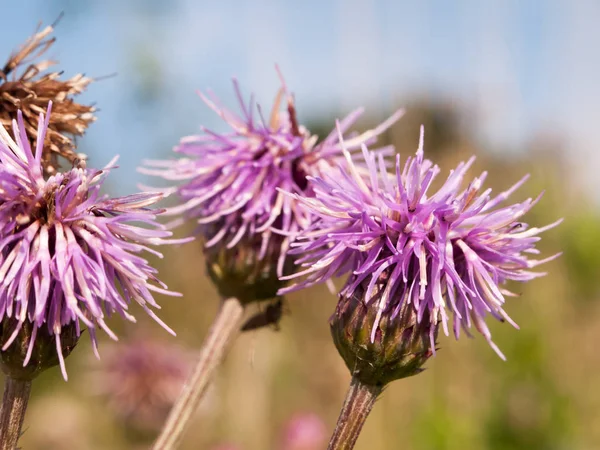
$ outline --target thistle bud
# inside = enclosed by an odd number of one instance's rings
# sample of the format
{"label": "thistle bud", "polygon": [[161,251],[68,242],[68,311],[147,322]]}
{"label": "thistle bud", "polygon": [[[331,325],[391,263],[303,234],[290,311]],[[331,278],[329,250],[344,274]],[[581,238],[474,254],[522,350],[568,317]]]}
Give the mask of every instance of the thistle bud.
{"label": "thistle bud", "polygon": [[59,357],[55,337],[48,332],[47,327],[36,328],[30,321],[24,321],[21,326],[16,318],[5,317],[0,324],[0,343],[3,345],[10,340],[14,331],[20,326],[17,336],[11,344],[0,352],[0,366],[5,375],[18,380],[32,380],[45,370],[60,364],[60,358],[66,358],[72,351],[78,342],[79,336],[75,323],[71,322],[62,328],[60,335],[60,349],[62,353]]}
{"label": "thistle bud", "polygon": [[[244,304],[263,301],[276,297],[277,292],[284,284],[277,276],[277,263],[283,238],[279,236],[272,236],[266,244],[266,249],[262,250],[263,235],[251,235],[246,237],[235,246],[231,248],[223,245],[205,248],[205,253],[207,272],[223,298],[236,297]],[[288,258],[283,269],[285,274],[290,272],[290,259]]]}
{"label": "thistle bud", "polygon": [[399,308],[387,309],[380,315],[378,305],[380,295],[376,294],[369,299],[364,298],[365,289],[358,287],[350,297],[341,296],[330,322],[331,333],[337,349],[354,377],[366,384],[374,386],[382,386],[394,380],[416,375],[425,369],[421,368],[433,353],[438,330],[438,324],[433,324],[425,317],[419,322],[414,308],[405,302]]}

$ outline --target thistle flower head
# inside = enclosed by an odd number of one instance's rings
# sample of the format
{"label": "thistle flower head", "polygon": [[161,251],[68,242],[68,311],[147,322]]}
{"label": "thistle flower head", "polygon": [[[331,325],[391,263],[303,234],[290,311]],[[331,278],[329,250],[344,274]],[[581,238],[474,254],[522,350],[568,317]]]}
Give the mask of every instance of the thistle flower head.
{"label": "thistle flower head", "polygon": [[359,288],[362,301],[374,311],[370,332],[370,342],[375,342],[385,315],[386,321],[406,315],[407,307],[414,312],[418,323],[429,322],[431,335],[431,349],[435,348],[435,328],[439,322],[447,335],[450,323],[457,339],[461,328],[467,332],[473,326],[480,332],[499,355],[505,358],[491,339],[491,334],[484,320],[488,315],[515,325],[504,310],[505,297],[515,295],[502,286],[509,280],[525,282],[544,274],[530,270],[559,255],[539,260],[530,258],[539,252],[536,248],[540,233],[557,225],[560,221],[541,228],[528,226],[519,219],[536,204],[540,197],[507,206],[501,204],[525,182],[526,177],[504,192],[492,197],[491,189],[481,190],[487,172],[476,178],[465,188],[461,188],[462,181],[475,158],[460,163],[436,192],[429,192],[432,182],[441,169],[423,156],[423,128],[420,143],[416,156],[408,158],[402,167],[397,155],[394,176],[387,173],[383,159],[363,148],[363,153],[370,175],[367,181],[359,174],[354,163],[346,152],[347,168],[337,177],[315,178],[311,180],[315,193],[314,198],[305,198],[297,194],[291,194],[318,218],[302,233],[292,253],[299,255],[298,263],[307,268],[292,276],[308,275],[306,279],[290,288],[282,289],[281,293],[329,280],[333,276],[350,275],[340,293],[341,298],[351,298]]}
{"label": "thistle flower head", "polygon": [[160,429],[182,388],[186,377],[191,367],[189,363],[192,359],[187,350],[176,346],[163,344],[147,336],[137,336],[130,341],[117,345],[112,345],[103,352],[103,357],[99,367],[95,368],[90,379],[96,393],[106,399],[109,407],[127,427],[133,426],[140,431],[155,431]]}
{"label": "thistle flower head", "polygon": [[40,113],[37,143],[34,156],[29,143],[22,114],[12,123],[15,140],[0,126],[0,321],[4,325],[15,322],[8,338],[2,344],[2,352],[6,351],[17,339],[24,324],[34,325],[20,362],[27,367],[41,330],[55,341],[57,355],[65,380],[66,376],[61,340],[66,329],[74,328],[74,333],[79,337],[81,323],[87,327],[97,355],[96,329],[100,328],[116,339],[104,320],[115,312],[131,321],[136,321],[129,311],[129,304],[134,301],[166,328],[150,308],[158,306],[153,297],[154,292],[177,296],[156,278],[156,270],[139,254],[145,251],[160,255],[148,246],[175,241],[165,240],[171,234],[155,221],[155,215],[160,212],[147,207],[163,197],[157,193],[138,194],[117,198],[109,198],[100,194],[101,185],[111,165],[103,170],[92,170],[79,167],[44,179],[41,162],[45,138],[50,118],[50,104],[46,117]]}
{"label": "thistle flower head", "polygon": [[42,56],[55,43],[55,38],[50,37],[54,27],[48,26],[32,36],[14,53],[0,70],[0,125],[10,129],[12,120],[19,110],[22,111],[24,127],[31,142],[35,142],[38,136],[37,118],[51,100],[54,105],[54,112],[46,131],[46,140],[41,159],[41,164],[47,174],[55,174],[59,166],[59,155],[71,163],[79,159],[84,159],[85,155],[76,153],[73,137],[83,135],[89,125],[96,119],[94,115],[95,107],[81,104],[74,101],[74,97],[82,93],[93,80],[80,74],[66,80],[60,80],[62,72],[51,72],[47,70],[57,62],[46,60],[31,61]]}
{"label": "thistle flower head", "polygon": [[[180,223],[186,219],[199,222],[198,232],[204,236],[209,272],[217,283],[230,288],[238,284],[244,285],[244,289],[258,281],[276,286],[265,291],[272,298],[280,284],[275,274],[283,274],[290,237],[311,222],[306,209],[300,208],[296,200],[281,193],[278,189],[297,194],[310,195],[311,189],[307,180],[307,176],[315,176],[337,166],[337,161],[342,157],[339,139],[335,131],[317,145],[317,138],[298,122],[294,102],[282,79],[282,84],[269,118],[264,117],[261,109],[257,106],[258,118],[255,114],[253,98],[246,105],[236,80],[233,85],[241,107],[241,116],[228,110],[210,93],[200,97],[232,128],[229,133],[220,134],[202,127],[203,135],[184,138],[175,151],[186,156],[176,161],[148,161],[143,173],[160,176],[172,181],[184,182],[171,190],[184,202],[167,213],[184,216],[174,223]],[[400,111],[376,128],[350,138],[345,142],[348,151],[359,149],[361,143],[370,143],[401,116]],[[362,111],[357,110],[343,120],[340,126],[343,134],[356,120]],[[285,98],[285,111],[280,107]]]}

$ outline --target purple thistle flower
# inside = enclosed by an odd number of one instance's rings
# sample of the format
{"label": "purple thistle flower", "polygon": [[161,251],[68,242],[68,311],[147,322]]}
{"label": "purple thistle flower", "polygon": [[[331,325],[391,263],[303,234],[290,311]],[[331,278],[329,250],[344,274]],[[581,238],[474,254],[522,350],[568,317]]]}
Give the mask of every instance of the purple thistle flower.
{"label": "purple thistle flower", "polygon": [[311,177],[315,198],[306,198],[293,192],[290,196],[304,204],[307,210],[318,218],[301,234],[290,252],[299,256],[297,263],[307,268],[284,279],[307,275],[306,279],[288,288],[280,289],[280,294],[330,280],[334,276],[350,275],[340,293],[340,298],[350,298],[358,288],[365,289],[363,298],[368,307],[377,308],[369,339],[374,343],[382,314],[393,320],[408,306],[415,312],[417,321],[430,320],[431,350],[435,347],[436,324],[440,322],[446,334],[451,315],[456,339],[462,327],[467,333],[473,324],[503,360],[503,355],[491,339],[491,334],[484,320],[488,314],[517,327],[504,310],[505,297],[516,295],[501,286],[508,280],[526,282],[543,274],[529,270],[560,255],[538,260],[529,257],[539,253],[535,246],[541,233],[559,224],[561,220],[542,228],[530,227],[518,220],[537,203],[541,196],[508,206],[499,206],[527,180],[526,176],[506,191],[492,198],[491,189],[481,190],[487,172],[474,179],[463,191],[461,183],[474,158],[460,163],[436,193],[426,193],[441,169],[423,156],[423,127],[419,147],[415,157],[409,157],[401,169],[399,154],[396,158],[395,176],[387,173],[383,157],[371,153],[363,145],[363,153],[370,175],[367,181],[359,172],[346,151],[347,166],[338,177]]}
{"label": "purple thistle flower", "polygon": [[[278,189],[301,195],[310,195],[307,176],[316,176],[335,166],[342,156],[338,135],[335,130],[321,142],[297,121],[293,100],[281,78],[282,83],[268,122],[257,105],[258,118],[255,117],[253,97],[245,104],[238,83],[234,78],[233,86],[241,108],[241,116],[226,109],[212,93],[200,94],[201,99],[231,127],[231,132],[220,134],[202,127],[203,135],[185,137],[175,151],[187,156],[176,161],[147,161],[147,168],[140,169],[142,173],[160,176],[170,181],[184,181],[181,185],[171,189],[170,193],[176,193],[183,203],[168,210],[167,214],[176,215],[183,214],[183,218],[174,221],[172,225],[181,224],[185,218],[199,223],[198,232],[206,238],[205,248],[220,247],[232,249],[241,243],[259,236],[257,261],[262,261],[271,252],[276,253],[277,273],[282,274],[291,236],[310,224],[310,217],[306,210],[300,208],[294,198],[282,194]],[[402,112],[398,111],[381,125],[360,135],[352,135],[346,142],[347,151],[358,150],[363,143],[370,144],[401,116]],[[347,116],[340,124],[341,133],[346,132],[362,113],[360,109]],[[284,95],[287,102],[286,112],[280,109]]]}
{"label": "purple thistle flower", "polygon": [[149,308],[159,308],[153,297],[154,292],[176,296],[181,295],[168,290],[166,285],[156,278],[156,271],[139,254],[144,251],[160,256],[151,246],[176,241],[164,239],[172,234],[155,221],[155,215],[161,212],[147,207],[163,198],[160,193],[145,193],[110,199],[100,194],[101,185],[112,164],[102,170],[91,170],[79,167],[44,179],[41,163],[45,136],[50,118],[51,102],[46,117],[40,113],[37,142],[34,156],[27,137],[21,112],[13,123],[14,140],[0,127],[0,319],[4,323],[6,318],[16,322],[16,326],[2,347],[3,353],[12,345],[25,323],[34,325],[23,362],[23,368],[29,363],[40,330],[44,335],[53,336],[63,376],[67,379],[60,335],[72,326],[79,337],[81,322],[88,328],[95,352],[98,356],[96,330],[101,327],[113,340],[118,338],[107,326],[105,318],[115,312],[134,323],[135,319],[129,312],[129,303],[135,302],[168,331],[174,334]]}

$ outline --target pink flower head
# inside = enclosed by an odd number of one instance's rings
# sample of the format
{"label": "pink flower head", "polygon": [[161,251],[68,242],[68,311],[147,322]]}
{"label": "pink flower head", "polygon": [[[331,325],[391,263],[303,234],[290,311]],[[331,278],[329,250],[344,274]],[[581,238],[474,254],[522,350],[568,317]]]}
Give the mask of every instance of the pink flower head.
{"label": "pink flower head", "polygon": [[[170,209],[167,214],[184,216],[174,223],[180,223],[187,219],[195,221],[200,225],[198,231],[206,238],[205,247],[226,246],[229,250],[245,239],[257,236],[261,237],[260,250],[257,259],[262,260],[269,251],[274,232],[286,236],[281,242],[275,241],[279,249],[277,253],[277,272],[282,273],[291,235],[296,233],[310,223],[310,218],[294,199],[281,193],[278,189],[301,195],[310,195],[311,189],[307,181],[309,176],[316,176],[336,166],[343,154],[338,135],[335,130],[321,142],[298,122],[292,96],[288,92],[283,79],[269,119],[265,118],[260,107],[256,107],[258,114],[256,118],[253,97],[247,104],[243,99],[238,83],[234,80],[233,85],[240,105],[241,116],[224,107],[212,93],[200,94],[202,100],[232,128],[229,133],[220,134],[202,127],[202,135],[183,138],[175,151],[184,155],[182,159],[167,161],[148,161],[143,173],[160,176],[170,181],[183,181],[182,185],[172,188],[182,202],[179,206]],[[358,150],[363,143],[371,143],[401,116],[402,112],[398,111],[381,125],[360,135],[350,135],[345,145],[349,151]],[[356,110],[341,122],[340,128],[345,134],[363,111]],[[285,96],[286,108],[282,111],[281,104]]]}
{"label": "pink flower head", "polygon": [[283,433],[283,442],[281,448],[283,450],[319,450],[325,447],[328,434],[326,427],[322,419],[315,414],[309,413],[304,414],[298,414],[292,417],[286,424]]}
{"label": "pink flower head", "polygon": [[12,344],[26,320],[34,325],[24,366],[29,362],[38,331],[42,328],[54,338],[63,376],[67,378],[61,347],[61,331],[66,327],[74,326],[79,336],[81,323],[87,327],[97,355],[96,329],[101,328],[115,340],[115,335],[105,323],[106,316],[116,313],[128,320],[136,321],[129,311],[129,304],[135,302],[166,329],[174,334],[155,314],[151,308],[160,308],[154,299],[154,293],[178,296],[156,277],[156,270],[139,254],[146,252],[161,256],[152,246],[176,241],[166,240],[172,234],[155,221],[155,215],[163,211],[148,208],[163,197],[157,193],[145,193],[116,198],[100,195],[100,188],[112,164],[102,170],[92,170],[79,167],[44,178],[41,163],[42,152],[51,109],[50,103],[46,117],[40,113],[35,156],[30,146],[21,113],[13,124],[14,139],[0,126],[0,321],[10,317],[18,323],[2,348],[3,352]]}
{"label": "pink flower head", "polygon": [[[461,183],[474,158],[460,163],[436,192],[428,192],[440,169],[423,156],[423,128],[416,156],[408,158],[402,168],[398,154],[394,175],[388,173],[382,156],[373,154],[363,146],[363,154],[370,176],[366,181],[346,150],[346,164],[337,177],[313,177],[314,197],[308,198],[294,192],[290,194],[317,218],[312,225],[302,232],[291,253],[298,255],[297,263],[306,269],[286,278],[307,275],[306,279],[291,287],[280,289],[280,294],[329,280],[335,276],[349,275],[339,295],[349,299],[359,286],[365,289],[364,300],[369,308],[376,308],[376,319],[371,331],[371,341],[374,341],[382,315],[395,318],[406,304],[413,308],[419,321],[430,320],[434,325],[440,322],[447,335],[450,320],[457,339],[462,328],[467,332],[474,325],[499,355],[505,358],[491,339],[491,334],[484,320],[488,314],[517,326],[504,311],[505,297],[514,295],[503,286],[507,280],[526,282],[542,275],[532,269],[559,256],[542,259],[531,258],[539,253],[536,247],[540,233],[556,226],[561,220],[543,227],[531,227],[520,220],[538,201],[540,197],[509,205],[501,206],[526,180],[526,176],[505,192],[492,197],[490,189],[482,190],[486,171],[462,190]],[[430,326],[433,350],[436,326]]]}

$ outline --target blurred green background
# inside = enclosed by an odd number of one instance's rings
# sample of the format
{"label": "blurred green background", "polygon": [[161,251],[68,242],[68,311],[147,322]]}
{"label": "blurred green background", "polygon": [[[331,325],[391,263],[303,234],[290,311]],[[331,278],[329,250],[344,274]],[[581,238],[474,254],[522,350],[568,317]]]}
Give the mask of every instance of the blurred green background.
{"label": "blurred green background", "polygon": [[[540,247],[545,255],[563,250],[563,256],[543,267],[550,275],[512,288],[523,295],[510,300],[506,310],[522,328],[516,331],[506,324],[490,323],[494,339],[509,359],[503,363],[480,337],[461,340],[440,336],[440,351],[428,363],[425,373],[390,385],[375,406],[356,448],[368,450],[425,449],[600,449],[600,385],[595,382],[600,365],[596,339],[600,339],[600,227],[597,191],[588,187],[596,184],[597,163],[574,150],[572,129],[539,125],[529,113],[553,102],[524,103],[512,112],[534,126],[504,140],[502,124],[483,122],[476,104],[455,92],[451,82],[442,89],[434,83],[416,83],[417,76],[364,85],[355,100],[351,88],[344,100],[327,96],[319,103],[319,77],[330,87],[339,74],[320,74],[303,83],[298,61],[309,61],[315,45],[305,52],[286,52],[291,82],[303,124],[322,137],[332,128],[334,119],[365,102],[369,112],[355,128],[361,130],[377,122],[396,107],[407,107],[407,115],[384,136],[381,142],[394,144],[403,157],[416,151],[419,124],[425,124],[425,154],[443,168],[443,174],[474,153],[478,159],[472,175],[489,170],[488,184],[498,193],[529,172],[533,177],[511,200],[519,201],[545,190],[543,199],[524,220],[538,227],[564,216],[564,223],[545,234]],[[129,192],[141,178],[133,172],[143,157],[166,157],[179,136],[196,131],[199,124],[214,120],[191,92],[213,80],[218,94],[230,104],[229,76],[248,74],[247,92],[256,79],[267,79],[258,88],[260,104],[269,107],[278,86],[272,68],[279,55],[230,43],[222,49],[223,59],[202,59],[202,53],[184,50],[201,44],[181,31],[178,40],[161,41],[167,29],[176,28],[191,2],[132,2],[120,7],[117,2],[74,2],[63,0],[51,6],[39,1],[8,7],[15,23],[0,32],[3,55],[29,35],[40,18],[50,23],[62,8],[68,14],[58,29],[60,57],[69,72],[86,71],[98,76],[118,71],[117,79],[101,81],[85,95],[102,109],[98,121],[81,142],[81,150],[90,152],[93,164],[101,165],[117,151],[123,153],[123,167],[115,172],[111,193]],[[350,378],[331,341],[327,322],[337,300],[322,287],[289,296],[280,331],[266,329],[241,335],[225,361],[184,442],[183,449],[210,449],[227,441],[244,450],[279,449],[283,425],[297,412],[315,412],[332,430]],[[86,335],[66,362],[70,380],[66,384],[56,369],[43,374],[35,383],[21,443],[24,449],[68,449],[95,450],[148,448],[156,431],[133,429],[98,391],[93,374],[107,362],[95,361]],[[169,287],[183,293],[183,299],[160,298],[162,318],[179,334],[174,339],[134,307],[138,324],[125,324],[117,318],[110,321],[124,347],[142,329],[148,339],[182,348],[194,356],[217,309],[217,293],[205,275],[200,242],[164,248],[164,260],[153,260]],[[548,67],[527,60],[525,90],[543,81]],[[454,53],[438,49],[420,67],[427,73],[438,70],[436,57],[451,69]],[[476,101],[496,105],[504,91],[494,91],[496,76],[493,63],[487,91],[481,89]],[[287,14],[282,22],[268,15],[261,25],[297,29],[299,20]],[[446,29],[434,2],[428,3],[432,29]],[[515,18],[544,19],[543,11],[522,11],[514,6]],[[569,97],[568,87],[554,91],[551,85],[536,95]],[[584,108],[585,95],[577,98],[586,118],[582,123],[595,125],[593,110]],[[522,48],[506,47],[527,59],[530,41],[525,35]],[[571,3],[552,2],[554,17]],[[577,140],[593,147],[596,142],[582,131]],[[225,8],[219,13],[232,20],[241,12]],[[196,58],[207,63],[202,67],[182,65]],[[317,17],[323,12],[315,2],[307,2]],[[200,18],[206,5],[198,1],[194,9]],[[488,57],[501,59],[501,49],[494,47]],[[391,52],[381,58],[402,59],[402,53]],[[369,101],[369,86],[380,95]],[[310,22],[310,27],[327,27],[325,23]],[[351,60],[361,70],[360,55]],[[336,51],[354,55],[342,45]],[[261,13],[269,9],[270,2],[258,8]],[[562,121],[564,110],[551,117]],[[414,39],[407,44],[419,48],[420,42]],[[588,90],[590,100],[599,92]],[[236,57],[247,62],[237,67]],[[577,169],[586,166],[586,177]],[[326,51],[317,58],[328,59]]]}

